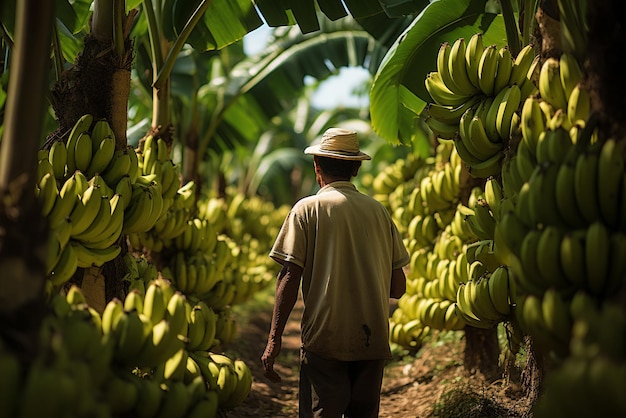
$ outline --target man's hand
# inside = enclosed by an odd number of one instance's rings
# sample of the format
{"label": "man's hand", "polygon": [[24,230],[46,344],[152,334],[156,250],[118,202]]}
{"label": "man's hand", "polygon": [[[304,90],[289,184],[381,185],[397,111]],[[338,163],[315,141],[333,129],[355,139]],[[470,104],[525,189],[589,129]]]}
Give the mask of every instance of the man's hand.
{"label": "man's hand", "polygon": [[280,351],[281,347],[280,341],[276,342],[277,341],[268,340],[265,350],[261,358],[264,370],[264,376],[268,378],[271,382],[280,382],[281,378],[274,369],[274,362]]}

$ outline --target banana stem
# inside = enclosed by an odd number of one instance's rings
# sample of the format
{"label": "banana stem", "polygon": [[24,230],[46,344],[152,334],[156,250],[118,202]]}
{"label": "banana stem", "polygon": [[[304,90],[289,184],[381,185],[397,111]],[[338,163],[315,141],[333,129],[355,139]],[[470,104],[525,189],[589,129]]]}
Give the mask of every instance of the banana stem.
{"label": "banana stem", "polygon": [[512,55],[517,56],[521,48],[519,33],[513,8],[512,4],[512,0],[499,0],[500,5],[502,13],[504,20],[507,37],[508,44]]}

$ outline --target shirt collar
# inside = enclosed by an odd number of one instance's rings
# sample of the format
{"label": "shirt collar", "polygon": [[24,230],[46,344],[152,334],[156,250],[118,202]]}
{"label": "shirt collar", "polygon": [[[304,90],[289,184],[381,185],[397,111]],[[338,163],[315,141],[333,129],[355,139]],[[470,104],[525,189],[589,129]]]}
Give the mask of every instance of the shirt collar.
{"label": "shirt collar", "polygon": [[317,194],[321,194],[322,193],[331,190],[344,189],[356,190],[356,187],[352,182],[348,181],[335,181],[331,183],[326,185],[317,192]]}

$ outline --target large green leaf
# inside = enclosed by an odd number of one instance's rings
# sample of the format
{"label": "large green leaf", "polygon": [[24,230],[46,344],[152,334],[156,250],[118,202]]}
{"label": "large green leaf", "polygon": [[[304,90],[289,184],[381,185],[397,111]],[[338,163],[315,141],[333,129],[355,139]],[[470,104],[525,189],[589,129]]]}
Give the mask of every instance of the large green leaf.
{"label": "large green leaf", "polygon": [[372,125],[377,133],[386,140],[392,143],[410,143],[415,132],[416,118],[430,99],[423,83],[427,74],[436,69],[436,58],[439,47],[445,41],[452,42],[461,37],[468,38],[479,32],[483,33],[483,41],[485,45],[494,44],[501,46],[506,44],[506,36],[503,20],[499,15],[485,13],[486,0],[440,0],[432,3],[416,18],[390,49],[380,66],[378,72],[375,76],[370,95]]}

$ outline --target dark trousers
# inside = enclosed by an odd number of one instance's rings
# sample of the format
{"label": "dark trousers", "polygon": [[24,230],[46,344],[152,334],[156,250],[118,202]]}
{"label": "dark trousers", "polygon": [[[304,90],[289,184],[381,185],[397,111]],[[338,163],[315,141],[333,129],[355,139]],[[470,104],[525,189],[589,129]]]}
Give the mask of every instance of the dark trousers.
{"label": "dark trousers", "polygon": [[301,356],[299,394],[299,418],[377,418],[379,413],[380,393],[386,360],[342,361],[325,359],[303,350]]}

